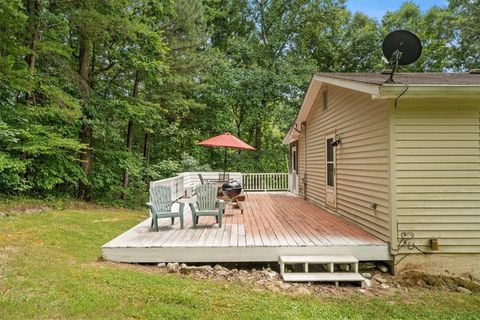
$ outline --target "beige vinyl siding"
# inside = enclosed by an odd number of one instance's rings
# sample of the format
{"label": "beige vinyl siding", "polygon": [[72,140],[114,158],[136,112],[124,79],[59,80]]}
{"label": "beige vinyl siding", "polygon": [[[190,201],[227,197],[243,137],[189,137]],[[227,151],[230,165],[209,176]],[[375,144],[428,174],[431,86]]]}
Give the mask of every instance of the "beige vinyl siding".
{"label": "beige vinyl siding", "polygon": [[480,102],[471,100],[455,101],[426,99],[413,101],[406,100],[398,104],[397,108],[394,112],[395,139],[396,209],[399,238],[404,230],[413,232],[415,236],[414,242],[428,252],[431,238],[439,239],[440,252],[451,253],[480,253]]}
{"label": "beige vinyl siding", "polygon": [[[306,187],[307,199],[325,208],[325,177],[326,173],[325,162],[325,136],[334,133],[341,137],[341,144],[336,149],[337,164],[336,169],[337,207],[331,210],[373,234],[384,240],[389,241],[389,164],[388,133],[388,111],[385,100],[372,100],[370,95],[334,86],[328,85],[328,110],[324,111],[321,90],[306,121],[306,129],[300,134],[298,142],[299,152],[299,174],[303,177],[304,169],[304,163],[305,131],[307,148]],[[376,210],[372,209],[372,202],[378,205]]]}
{"label": "beige vinyl siding", "polygon": [[299,139],[297,142],[297,152],[298,166],[297,170],[298,178],[298,194],[299,196],[303,197],[305,196],[304,192],[304,188],[303,184],[304,180],[305,156],[305,150],[304,135],[300,133]]}

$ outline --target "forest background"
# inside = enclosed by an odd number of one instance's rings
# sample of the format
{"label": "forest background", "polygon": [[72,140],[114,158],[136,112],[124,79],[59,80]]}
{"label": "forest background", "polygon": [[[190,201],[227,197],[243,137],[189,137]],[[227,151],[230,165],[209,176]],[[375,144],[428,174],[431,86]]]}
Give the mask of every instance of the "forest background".
{"label": "forest background", "polygon": [[386,67],[381,59],[381,41],[388,32],[398,29],[409,29],[421,38],[424,48],[422,56],[417,62],[401,71],[466,71],[480,67],[480,0],[450,0],[447,6],[434,6],[424,13],[413,2],[405,2],[397,11],[388,11],[379,22],[359,12],[352,14],[342,0],[24,0],[1,0],[0,5],[0,194],[46,197],[75,197],[107,204],[138,205],[146,200],[149,181],[174,176],[177,172],[222,169],[223,159],[221,150],[195,146],[197,141],[228,131],[256,147],[256,152],[230,152],[229,170],[247,172],[285,172],[287,168],[287,148],[280,143],[295,117],[312,74],[316,72],[378,72]]}

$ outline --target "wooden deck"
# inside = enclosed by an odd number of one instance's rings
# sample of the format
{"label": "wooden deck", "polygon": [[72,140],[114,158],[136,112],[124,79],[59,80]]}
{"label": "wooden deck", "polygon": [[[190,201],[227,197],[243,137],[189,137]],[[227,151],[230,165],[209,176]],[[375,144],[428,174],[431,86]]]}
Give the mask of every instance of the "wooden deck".
{"label": "wooden deck", "polygon": [[187,205],[185,213],[185,229],[180,229],[178,218],[172,227],[169,219],[159,219],[160,231],[156,232],[151,230],[149,218],[106,244],[102,248],[103,256],[108,260],[124,262],[235,262],[258,261],[277,261],[279,255],[350,254],[361,260],[386,260],[390,258],[387,244],[379,239],[312,204],[289,193],[248,193],[244,206],[244,215],[235,210],[223,216],[224,227],[218,228],[213,217],[200,217],[200,226],[196,229],[192,229],[191,215]]}

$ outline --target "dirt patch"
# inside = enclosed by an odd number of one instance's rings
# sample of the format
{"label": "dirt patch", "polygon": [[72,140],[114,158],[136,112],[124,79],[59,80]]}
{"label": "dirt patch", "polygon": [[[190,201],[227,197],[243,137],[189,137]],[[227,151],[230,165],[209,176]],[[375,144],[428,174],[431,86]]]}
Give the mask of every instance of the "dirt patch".
{"label": "dirt patch", "polygon": [[[172,274],[183,277],[198,279],[209,279],[215,281],[225,281],[250,287],[253,291],[269,291],[277,293],[311,295],[327,295],[331,297],[337,297],[349,296],[361,293],[367,295],[392,295],[397,288],[389,287],[385,288],[377,281],[369,287],[362,289],[359,283],[342,283],[337,287],[332,283],[287,283],[282,281],[278,271],[278,264],[246,263],[235,263],[210,265],[170,263],[152,264],[130,264],[109,262],[99,258],[93,265],[101,268],[106,267],[113,267],[120,268],[124,270],[134,270],[165,275]],[[391,276],[382,273],[382,275]]]}
{"label": "dirt patch", "polygon": [[363,288],[357,283],[341,283],[338,287],[331,283],[287,283],[282,281],[276,264],[242,263],[208,265],[171,263],[151,264],[126,264],[109,262],[99,258],[95,265],[99,267],[115,267],[123,269],[140,271],[161,274],[173,274],[183,277],[199,279],[208,279],[216,281],[225,281],[249,287],[256,291],[269,291],[277,293],[314,295],[336,297],[345,297],[357,294],[362,294],[368,296],[391,296],[398,293],[406,293],[413,289],[430,289],[462,292],[466,294],[473,294],[480,293],[480,283],[467,277],[455,277],[428,275],[420,272],[409,272],[398,276],[394,276],[376,269],[359,270],[361,274],[367,279]]}
{"label": "dirt patch", "polygon": [[20,215],[31,215],[43,213],[47,211],[51,210],[51,208],[47,206],[39,206],[27,207],[20,206],[16,207],[13,207],[0,211],[0,217],[4,217]]}
{"label": "dirt patch", "polygon": [[436,275],[432,275],[417,271],[408,271],[398,276],[395,281],[409,287],[424,287],[434,289],[453,291],[458,291],[459,286],[471,291],[474,293],[480,293],[480,282],[473,275],[457,276]]}
{"label": "dirt patch", "polygon": [[115,222],[124,220],[125,219],[117,218],[109,218],[111,219],[106,218],[108,219],[103,219],[93,220],[93,223],[100,223],[111,222]]}
{"label": "dirt patch", "polygon": [[[46,213],[53,210],[82,210],[86,211],[101,210],[109,210],[113,211],[120,210],[126,210],[115,207],[108,207],[93,203],[73,200],[68,199],[64,200],[53,200],[53,201],[37,199],[30,199],[23,201],[20,198],[17,202],[13,199],[7,201],[0,206],[0,217],[16,216],[21,215],[30,215]],[[99,220],[99,222],[105,222],[100,220]]]}

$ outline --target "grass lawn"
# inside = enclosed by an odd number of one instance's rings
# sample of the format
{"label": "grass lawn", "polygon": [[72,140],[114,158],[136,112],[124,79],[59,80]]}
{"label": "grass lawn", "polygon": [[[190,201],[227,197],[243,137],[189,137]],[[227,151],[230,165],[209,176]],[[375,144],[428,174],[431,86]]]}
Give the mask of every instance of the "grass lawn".
{"label": "grass lawn", "polygon": [[255,291],[251,288],[224,281],[202,280],[174,275],[166,275],[155,272],[156,268],[131,267],[98,261],[101,245],[140,221],[147,213],[143,212],[85,206],[78,209],[55,209],[43,213],[15,215],[0,217],[0,319],[63,319],[67,318],[88,319],[144,319],[293,319],[480,319],[480,297],[427,289],[412,289],[407,292],[399,291],[393,295],[374,297],[363,296],[352,287],[352,293],[342,297],[289,295]]}

